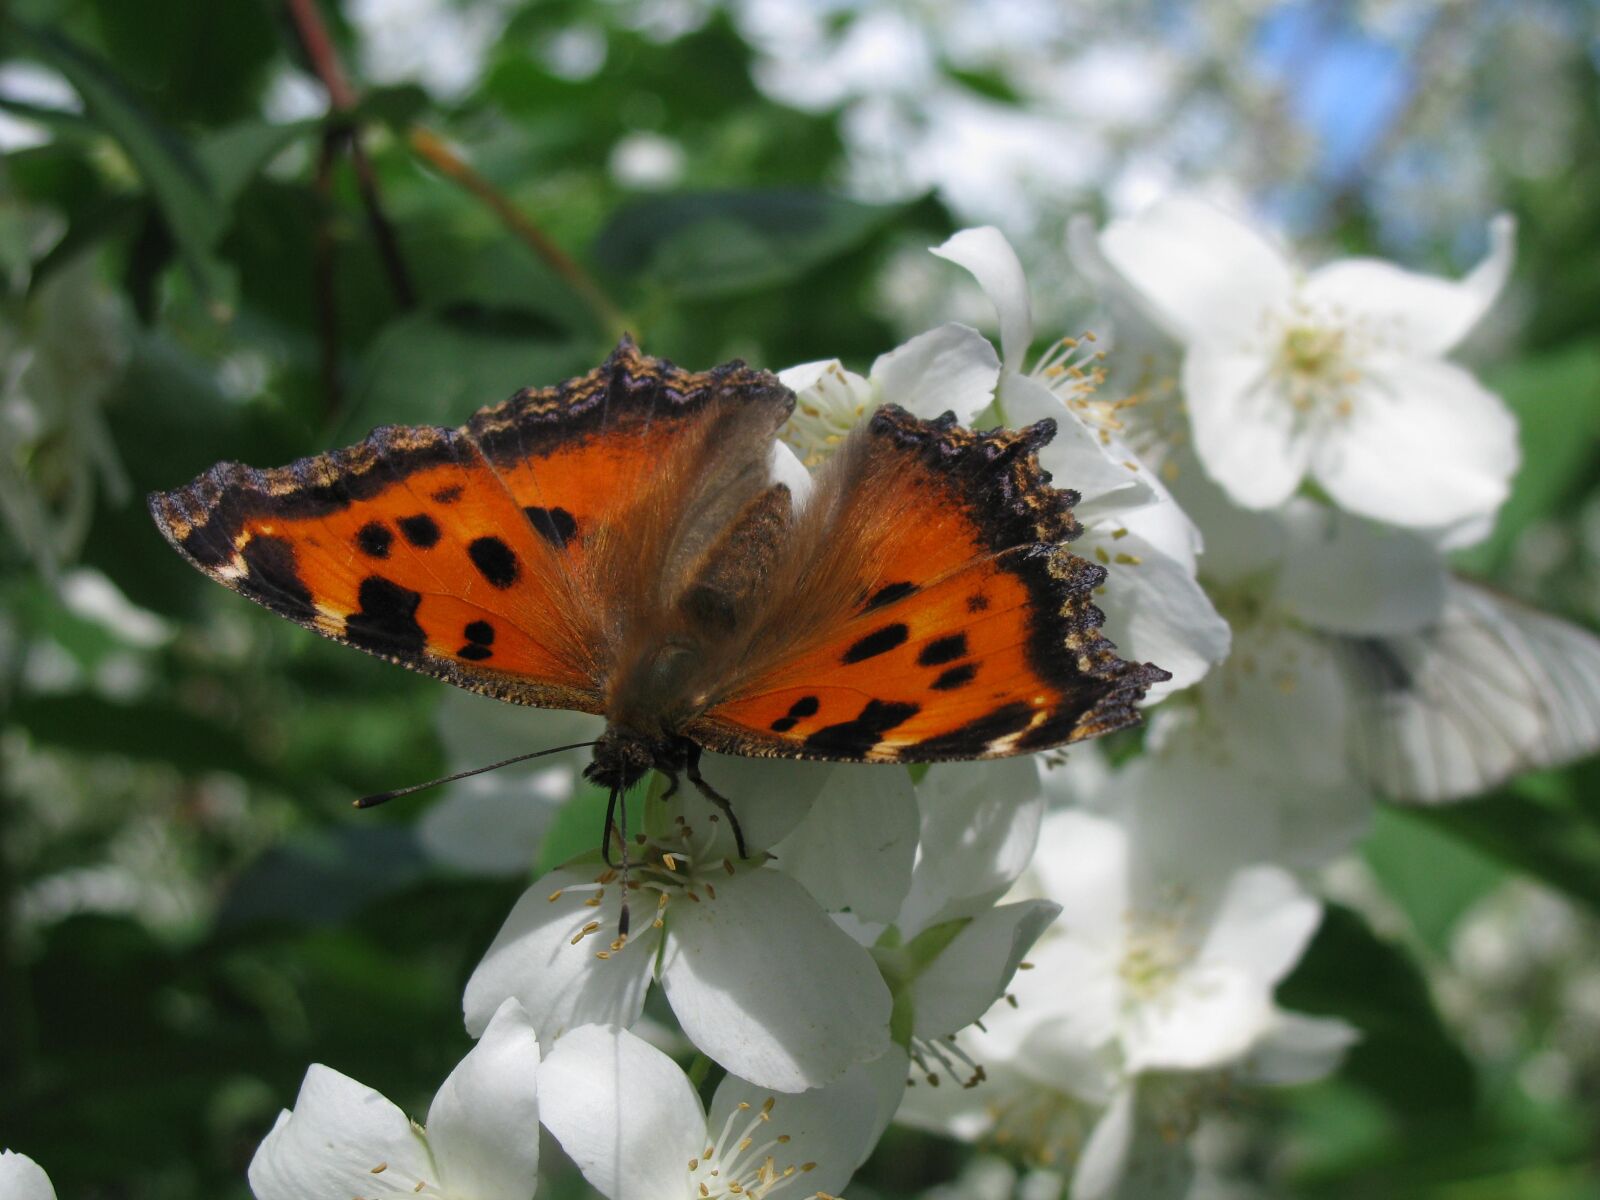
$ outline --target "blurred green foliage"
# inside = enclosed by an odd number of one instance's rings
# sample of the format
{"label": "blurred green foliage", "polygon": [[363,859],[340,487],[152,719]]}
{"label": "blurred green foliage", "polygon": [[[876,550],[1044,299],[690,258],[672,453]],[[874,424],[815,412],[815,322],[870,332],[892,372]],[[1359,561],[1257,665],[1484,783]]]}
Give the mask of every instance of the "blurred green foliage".
{"label": "blurred green foliage", "polygon": [[[126,309],[125,356],[97,407],[124,486],[82,486],[95,469],[68,432],[49,432],[13,454],[48,511],[87,502],[85,532],[61,559],[100,570],[132,601],[169,622],[176,635],[142,645],[61,603],[57,579],[18,541],[2,549],[5,793],[0,800],[0,1139],[47,1165],[62,1196],[150,1200],[245,1196],[244,1164],[310,1061],[328,1062],[417,1112],[469,1043],[459,1021],[462,984],[523,882],[462,879],[429,862],[416,843],[413,811],[350,812],[351,795],[430,776],[445,766],[430,720],[440,686],[318,641],[210,585],[166,548],[136,498],[231,457],[266,466],[353,440],[375,423],[459,422],[476,406],[592,366],[622,332],[485,205],[412,152],[408,134],[418,124],[449,140],[496,193],[589,271],[646,349],[698,368],[739,354],[770,367],[835,355],[860,368],[910,330],[881,297],[888,268],[955,229],[961,217],[933,194],[874,204],[845,196],[843,113],[779,105],[752,82],[757,53],[722,9],[666,39],[603,0],[517,3],[470,89],[442,100],[413,85],[363,86],[351,114],[268,117],[263,98],[288,73],[308,70],[286,9],[271,0],[15,0],[0,8],[0,60],[51,67],[82,101],[75,113],[0,94],[0,111],[44,127],[49,140],[8,153],[0,173],[5,327],[24,328],[50,281],[86,259]],[[1382,813],[1363,860],[1393,919],[1377,928],[1351,908],[1333,906],[1284,1003],[1353,1020],[1366,1037],[1336,1080],[1253,1105],[1288,1153],[1262,1153],[1270,1195],[1562,1200],[1600,1194],[1600,1053],[1576,1054],[1563,1088],[1530,1087],[1528,1067],[1562,1038],[1564,975],[1594,964],[1600,900],[1600,768],[1591,762],[1449,810]],[[1522,417],[1527,464],[1498,532],[1463,565],[1540,603],[1592,621],[1596,611],[1600,363],[1597,336],[1599,110],[1593,63],[1579,44],[1564,63],[1581,97],[1563,125],[1572,175],[1541,182],[1484,155],[1522,221],[1523,334],[1487,375]],[[1455,932],[1466,914],[1522,874],[1578,905],[1584,938],[1493,1002],[1510,1032],[1486,1039],[1459,1004],[1443,1004]],[[953,1176],[968,1150],[895,1131],[851,1195],[907,1196]],[[675,182],[645,186],[618,178],[613,150],[639,132],[668,138],[683,158]],[[586,73],[558,71],[538,48],[576,27],[603,37],[604,60]],[[1347,249],[1383,252],[1375,199],[1357,191],[1334,230]],[[370,159],[399,258],[387,260],[349,154],[351,130]],[[1019,101],[1002,74],[950,61],[950,82],[999,105]],[[356,30],[329,4],[334,41],[348,65],[359,60]],[[60,223],[42,248],[21,231],[32,213]],[[594,825],[591,812],[564,813],[554,845]],[[1058,197],[1052,220],[1093,197]],[[578,1194],[570,1173],[550,1190]]]}

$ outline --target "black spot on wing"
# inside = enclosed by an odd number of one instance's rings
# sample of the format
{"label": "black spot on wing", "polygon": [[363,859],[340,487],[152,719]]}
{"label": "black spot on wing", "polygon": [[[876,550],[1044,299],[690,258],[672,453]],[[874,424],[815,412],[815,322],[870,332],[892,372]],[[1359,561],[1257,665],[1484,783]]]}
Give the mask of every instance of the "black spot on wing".
{"label": "black spot on wing", "polygon": [[975,613],[987,610],[989,606],[989,600],[986,594],[977,591],[966,599],[966,606],[969,613]]}
{"label": "black spot on wing", "polygon": [[412,516],[401,518],[397,523],[406,540],[415,547],[426,549],[437,544],[441,536],[439,527],[432,517],[425,514],[417,514]]}
{"label": "black spot on wing", "polygon": [[854,720],[826,726],[812,733],[805,741],[806,748],[823,754],[849,758],[864,757],[885,735],[920,711],[920,706],[913,703],[887,702],[874,699],[869,701]]}
{"label": "black spot on wing", "polygon": [[840,659],[843,664],[850,664],[862,661],[887,652],[904,643],[909,638],[909,627],[903,623],[895,623],[881,628],[861,638],[847,649]]}
{"label": "black spot on wing", "polygon": [[495,638],[495,629],[488,621],[476,620],[467,624],[464,629],[464,636],[467,643],[456,652],[457,657],[473,661],[482,661],[491,657],[493,653],[491,648]]}
{"label": "black spot on wing", "polygon": [[500,538],[493,536],[482,536],[471,542],[467,549],[469,557],[482,576],[493,586],[499,589],[510,588],[520,575],[520,566],[514,553]]}
{"label": "black spot on wing", "polygon": [[560,507],[545,508],[536,506],[526,506],[523,511],[537,532],[550,544],[558,549],[563,548],[577,536],[577,523],[571,513]]}
{"label": "black spot on wing", "polygon": [[782,733],[794,728],[800,720],[814,715],[818,712],[820,705],[817,696],[806,696],[794,702],[788,711],[787,715],[774,721],[770,727],[773,731]]}
{"label": "black spot on wing", "polygon": [[345,624],[345,636],[353,644],[379,654],[404,658],[419,657],[426,646],[426,635],[416,618],[416,612],[421,600],[420,594],[375,574],[363,580],[358,589],[359,612],[349,615]]}
{"label": "black spot on wing", "polygon": [[369,557],[382,559],[387,558],[393,538],[392,532],[381,522],[374,521],[363,525],[356,535],[357,545],[361,552]]}
{"label": "black spot on wing", "polygon": [[1035,715],[1035,710],[1027,703],[1018,701],[1006,704],[950,732],[926,739],[903,749],[920,757],[925,754],[931,757],[975,757],[980,755],[997,739],[1013,735],[1027,728]]}
{"label": "black spot on wing", "polygon": [[435,490],[431,495],[434,501],[444,506],[458,501],[463,491],[462,485],[452,485]]}
{"label": "black spot on wing", "polygon": [[977,664],[969,662],[946,670],[939,675],[930,686],[935,690],[945,691],[958,689],[970,683],[977,673]]}
{"label": "black spot on wing", "polygon": [[951,662],[963,657],[968,653],[968,644],[965,634],[959,633],[931,641],[924,645],[918,655],[917,662],[924,666],[936,666]]}
{"label": "black spot on wing", "polygon": [[273,536],[259,535],[251,538],[239,552],[246,568],[246,575],[238,584],[240,592],[295,620],[308,621],[316,614],[313,597],[299,575],[293,546],[287,540]]}
{"label": "black spot on wing", "polygon": [[895,602],[917,592],[919,588],[917,584],[906,581],[885,585],[872,594],[864,606],[866,610],[872,610]]}

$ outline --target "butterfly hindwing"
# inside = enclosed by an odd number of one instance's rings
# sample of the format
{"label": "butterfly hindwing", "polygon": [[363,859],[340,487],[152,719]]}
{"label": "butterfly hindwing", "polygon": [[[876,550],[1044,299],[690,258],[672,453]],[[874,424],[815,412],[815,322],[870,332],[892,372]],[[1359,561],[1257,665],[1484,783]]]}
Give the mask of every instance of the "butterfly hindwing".
{"label": "butterfly hindwing", "polygon": [[1025,430],[976,433],[947,420],[927,422],[887,406],[831,461],[798,531],[790,571],[775,574],[785,608],[752,634],[745,673],[690,731],[710,748],[740,753],[866,761],[928,761],[993,757],[1042,749],[1134,723],[1134,703],[1163,672],[1121,660],[1099,632],[1102,617],[1090,600],[1105,570],[1070,553],[1064,544],[1077,535],[1072,493],[1050,488],[1035,452],[1053,433],[1048,421]]}

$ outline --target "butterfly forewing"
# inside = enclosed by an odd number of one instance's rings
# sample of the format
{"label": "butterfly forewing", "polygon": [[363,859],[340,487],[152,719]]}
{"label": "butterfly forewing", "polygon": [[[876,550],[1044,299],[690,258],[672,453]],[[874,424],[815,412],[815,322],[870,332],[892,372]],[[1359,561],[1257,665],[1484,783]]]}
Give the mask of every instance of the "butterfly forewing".
{"label": "butterfly forewing", "polygon": [[604,682],[615,652],[615,587],[594,561],[651,514],[672,511],[661,492],[664,462],[682,462],[720,412],[746,404],[764,406],[774,429],[788,411],[789,396],[770,376],[735,365],[696,375],[644,356],[626,340],[605,364],[587,375],[552,388],[528,391],[478,414],[462,430],[390,426],[355,446],[263,472],[237,463],[218,464],[186,487],[150,497],[151,510],[164,535],[198,568],[236,591],[326,636],[468,688],[518,703],[603,712]]}

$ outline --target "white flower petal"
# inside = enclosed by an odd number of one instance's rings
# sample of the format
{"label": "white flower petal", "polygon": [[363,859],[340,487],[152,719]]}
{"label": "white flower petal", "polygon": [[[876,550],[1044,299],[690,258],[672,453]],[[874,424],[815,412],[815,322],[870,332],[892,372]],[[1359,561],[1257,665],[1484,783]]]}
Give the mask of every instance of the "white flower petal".
{"label": "white flower petal", "polygon": [[1163,992],[1134,1008],[1127,1016],[1122,1038],[1128,1072],[1208,1070],[1226,1065],[1243,1056],[1269,1026],[1273,1015],[1270,994],[1241,972],[1220,966],[1196,966],[1185,970]]}
{"label": "white flower petal", "polygon": [[[549,1046],[568,1029],[592,1023],[630,1026],[642,1010],[659,941],[646,926],[653,913],[636,911],[634,937],[623,950],[602,961],[595,956],[614,938],[620,914],[620,888],[610,885],[599,908],[586,907],[599,867],[563,867],[543,877],[520,898],[465,987],[464,1006],[467,1031],[479,1036],[507,997],[517,998],[531,1019],[541,1045]],[[591,922],[598,927],[575,945],[571,941]]]}
{"label": "white flower petal", "polygon": [[1195,959],[1201,966],[1220,966],[1242,974],[1268,995],[1301,957],[1320,921],[1322,908],[1282,867],[1262,863],[1239,870],[1228,884],[1207,936]]}
{"label": "white flower petal", "polygon": [[1182,510],[1205,535],[1204,555],[1199,569],[1208,582],[1227,584],[1250,580],[1254,576],[1278,570],[1289,546],[1289,533],[1278,512],[1247,509],[1232,502],[1225,491],[1210,479],[1194,457],[1181,451],[1172,460],[1177,469],[1172,491]]}
{"label": "white flower petal", "polygon": [[461,871],[489,875],[528,875],[555,810],[550,794],[572,788],[572,771],[564,765],[509,777],[489,774],[455,784],[451,793],[429,806],[416,827],[419,842],[432,859]]}
{"label": "white flower petal", "polygon": [[991,403],[1000,372],[999,360],[990,342],[974,329],[958,323],[948,323],[914,337],[896,349],[878,357],[868,377],[877,387],[879,402],[898,404],[922,419],[932,419],[953,411],[959,423],[969,427],[976,416]]}
{"label": "white flower petal", "polygon": [[1039,452],[1039,464],[1052,475],[1051,486],[1073,490],[1079,494],[1081,510],[1097,504],[1114,504],[1121,510],[1153,501],[1155,494],[1144,477],[1147,473],[1132,452],[1090,428],[1041,382],[1024,375],[1008,374],[1002,377],[998,393],[1006,424],[1017,429],[1047,418],[1056,422],[1056,434]]}
{"label": "white flower petal", "polygon": [[840,369],[842,365],[838,359],[823,359],[795,365],[777,372],[779,380],[792,391],[798,394],[814,386],[831,370]]}
{"label": "white flower petal", "polygon": [[862,921],[886,924],[894,920],[910,886],[919,830],[919,817],[915,790],[905,769],[892,766],[830,765],[820,796],[804,821],[772,850],[779,870],[800,882],[827,912],[850,912]]}
{"label": "white flower petal", "polygon": [[1308,501],[1292,504],[1281,516],[1291,540],[1277,584],[1277,601],[1312,628],[1350,636],[1371,637],[1412,633],[1437,620],[1444,603],[1448,572],[1442,556],[1422,538],[1404,531],[1377,525]]}
{"label": "white flower petal", "polygon": [[708,1128],[698,1098],[682,1070],[664,1053],[626,1031],[588,1025],[571,1030],[551,1048],[540,1068],[541,1114],[544,1123],[590,1184],[609,1200],[685,1200],[687,1163],[703,1150]]}
{"label": "white flower petal", "polygon": [[1122,656],[1133,661],[1153,663],[1173,675],[1169,681],[1151,686],[1144,702],[1150,705],[1200,680],[1212,666],[1228,657],[1232,633],[1200,586],[1194,572],[1164,553],[1125,523],[1109,522],[1088,528],[1073,549],[1082,556],[1108,562],[1106,581],[1097,592],[1096,605],[1106,614],[1102,631],[1117,647]]}
{"label": "white flower petal", "polygon": [[1515,222],[1503,213],[1490,223],[1488,253],[1476,267],[1459,281],[1414,273],[1382,260],[1361,258],[1337,261],[1312,272],[1305,282],[1304,297],[1315,305],[1358,315],[1379,327],[1388,343],[1415,355],[1443,356],[1471,332],[1496,299],[1511,274],[1515,248]]}
{"label": "white flower petal", "polygon": [[514,999],[506,999],[498,1009],[478,1043],[455,1068],[435,1096],[426,1121],[427,1138],[444,1190],[471,1200],[530,1200],[538,1186],[539,1122],[537,1087],[539,1045],[530,1019]]}
{"label": "white flower petal", "polygon": [[292,1112],[284,1112],[257,1150],[248,1169],[249,1184],[257,1200],[346,1200],[353,1196],[409,1195],[418,1182],[437,1184],[436,1170],[425,1141],[402,1111],[381,1094],[321,1064],[313,1064],[306,1073]]}
{"label": "white flower petal", "polygon": [[1445,361],[1387,356],[1367,361],[1365,382],[1349,416],[1317,442],[1311,461],[1312,474],[1342,508],[1388,523],[1422,528],[1442,526],[1494,512],[1506,497],[1520,458],[1516,421],[1499,397],[1488,391],[1466,370]]}
{"label": "white flower petal", "polygon": [[[1349,849],[1365,833],[1373,808],[1372,794],[1353,777],[1342,786],[1314,785],[1290,774],[1293,765],[1285,763],[1284,778],[1273,780],[1254,763],[1238,764],[1216,753],[1216,740],[1200,725],[1169,731],[1164,718],[1152,733],[1154,752],[1131,761],[1119,772],[1111,791],[1115,802],[1136,810],[1141,834],[1147,824],[1159,830],[1182,861],[1193,866],[1204,860],[1209,869],[1224,875],[1242,864],[1271,860],[1306,872],[1319,868]],[[1156,873],[1169,869],[1164,862]]]}
{"label": "white flower petal", "polygon": [[[795,1194],[841,1194],[853,1173],[872,1151],[889,1118],[905,1090],[906,1056],[898,1047],[870,1063],[858,1064],[835,1083],[798,1094],[775,1094],[729,1073],[717,1088],[707,1122],[708,1137],[735,1146],[746,1135],[754,1142],[742,1161],[758,1164],[769,1154],[779,1175],[791,1166],[805,1173]],[[759,1116],[771,1100],[766,1121]]]}
{"label": "white flower petal", "polygon": [[8,1200],[56,1200],[56,1194],[46,1172],[26,1155],[8,1150],[0,1151],[0,1196]]}
{"label": "white flower petal", "polygon": [[956,1033],[977,1020],[1001,998],[1023,958],[1060,910],[1059,905],[1041,899],[996,907],[971,919],[955,938],[913,982],[909,990],[913,1007],[913,1033],[922,1039],[940,1038]]}
{"label": "white flower petal", "polygon": [[770,483],[786,485],[790,492],[792,509],[797,512],[809,501],[814,485],[813,477],[792,449],[783,440],[775,440],[772,445],[771,456],[769,462],[769,479]]}
{"label": "white flower petal", "polygon": [[[744,836],[747,850],[753,857],[785,838],[803,822],[834,777],[833,767],[825,763],[752,758],[706,752],[699,768],[708,784],[729,800]],[[681,815],[695,831],[696,845],[704,845],[708,833],[715,831],[713,848],[702,855],[708,859],[738,856],[731,825],[716,806],[684,779],[676,795],[666,802],[668,814]],[[674,817],[667,816],[667,828]]]}
{"label": "white flower petal", "polygon": [[1038,851],[1030,868],[1030,875],[1037,883],[1040,895],[1063,906],[1059,929],[1074,931],[1103,945],[1119,944],[1129,903],[1128,835],[1118,822],[1090,813],[1068,809],[1052,811],[1044,818],[1038,834]]}
{"label": "white flower petal", "polygon": [[1028,865],[1036,843],[1045,800],[1036,762],[1030,756],[979,763],[942,763],[931,766],[916,790],[922,820],[919,856],[898,925],[907,940],[931,924],[980,911],[997,899]]}
{"label": "white flower petal", "polygon": [[1059,927],[1050,931],[1028,956],[1035,969],[1018,975],[1012,984],[1019,1006],[999,1005],[984,1020],[987,1031],[979,1043],[1043,1084],[1068,1089],[1088,1100],[1104,1100],[1107,1063],[1113,1056],[1126,997],[1119,973],[1123,956],[1120,936],[1113,944],[1071,928]]}
{"label": "white flower petal", "polygon": [[1301,427],[1298,411],[1268,376],[1268,362],[1260,356],[1219,350],[1203,345],[1191,348],[1182,361],[1182,388],[1189,407],[1196,454],[1206,472],[1240,506],[1257,509],[1281,505],[1298,487],[1311,460],[1313,443]]}
{"label": "white flower petal", "polygon": [[1095,1126],[1079,1158],[1073,1173],[1070,1192],[1071,1200],[1112,1200],[1126,1171],[1134,1134],[1136,1099],[1135,1087],[1131,1082],[1118,1092]]}
{"label": "white flower petal", "polygon": [[1030,300],[1025,274],[1013,248],[1001,232],[991,225],[962,230],[934,249],[933,253],[964,268],[974,276],[995,309],[999,320],[1003,363],[1007,372],[1020,372],[1033,338],[1033,325]]}
{"label": "white flower petal", "polygon": [[1208,674],[1199,685],[1206,729],[1213,739],[1213,752],[1235,769],[1254,772],[1295,786],[1342,787],[1355,776],[1345,743],[1350,709],[1346,677],[1327,639],[1312,636],[1286,625],[1255,623],[1235,628],[1231,657]]}
{"label": "white flower petal", "polygon": [[855,1064],[877,1057],[889,1047],[890,994],[868,953],[832,923],[799,884],[773,869],[739,873],[716,885],[716,898],[694,903],[680,896],[670,906],[659,978],[681,1026],[696,1047],[742,1078],[777,1091],[794,1092],[832,1082]]}
{"label": "white flower petal", "polygon": [[1275,1086],[1295,1085],[1322,1079],[1336,1069],[1348,1049],[1360,1039],[1360,1031],[1343,1020],[1278,1011],[1271,1027],[1252,1049],[1240,1072],[1251,1084]]}
{"label": "white flower petal", "polygon": [[1200,199],[1178,196],[1162,201],[1133,218],[1112,222],[1100,235],[1099,248],[1105,260],[1147,300],[1149,308],[1173,336],[1192,345],[1204,341],[1235,348],[1257,334],[1263,313],[1289,300],[1295,283],[1292,266],[1282,251],[1250,225]]}

